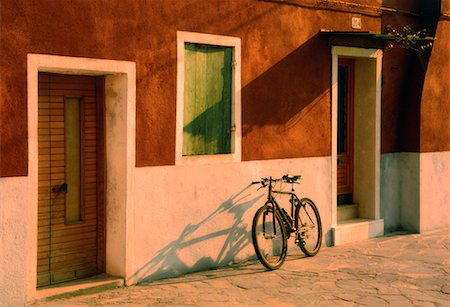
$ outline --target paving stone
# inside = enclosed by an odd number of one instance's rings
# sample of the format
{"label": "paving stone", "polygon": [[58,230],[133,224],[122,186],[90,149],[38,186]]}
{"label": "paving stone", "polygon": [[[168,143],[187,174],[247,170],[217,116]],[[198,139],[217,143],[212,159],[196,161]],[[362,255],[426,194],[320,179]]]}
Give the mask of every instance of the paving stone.
{"label": "paving stone", "polygon": [[375,277],[376,280],[387,283],[391,283],[399,278],[399,276],[398,274],[390,273],[382,273],[376,276]]}
{"label": "paving stone", "polygon": [[289,307],[293,307],[297,306],[296,304],[288,302],[285,298],[279,297],[280,298],[272,297],[271,298],[267,298],[262,301],[265,305],[282,306]]}
{"label": "paving stone", "polygon": [[363,305],[372,306],[386,306],[387,304],[387,302],[381,298],[376,296],[367,296],[356,300],[356,303]]}
{"label": "paving stone", "polygon": [[203,299],[207,302],[228,302],[233,301],[233,298],[228,295],[224,293],[220,294],[219,293],[213,294],[210,293]]}
{"label": "paving stone", "polygon": [[435,277],[432,277],[428,278],[421,278],[414,280],[414,284],[418,286],[420,288],[426,290],[434,290],[441,291],[443,286],[446,282],[445,280],[440,278]]}
{"label": "paving stone", "polygon": [[361,288],[361,282],[360,280],[352,279],[346,279],[342,280],[337,280],[336,282],[336,286],[343,289],[351,289],[349,290]]}
{"label": "paving stone", "polygon": [[443,293],[440,291],[432,291],[426,290],[428,291],[423,291],[423,295],[424,294],[430,297],[435,298],[441,299],[444,300],[448,300],[450,307],[450,295],[448,294]]}
{"label": "paving stone", "polygon": [[408,298],[402,295],[391,295],[386,294],[382,295],[378,295],[378,297],[379,297],[386,301],[389,305],[396,306],[411,306],[414,304]]}
{"label": "paving stone", "polygon": [[292,295],[296,296],[299,295],[300,291],[301,293],[303,289],[300,289],[296,287],[284,287],[279,290],[280,295],[281,294],[284,295],[284,294],[288,295]]}
{"label": "paving stone", "polygon": [[418,300],[416,301],[412,301],[413,306],[428,307],[436,307],[436,304],[432,303],[433,302],[423,301]]}
{"label": "paving stone", "polygon": [[426,277],[431,276],[435,273],[435,269],[434,269],[425,264],[419,267],[417,267],[412,264],[408,264],[410,265],[401,266],[399,270],[401,273],[405,273],[407,276],[414,277]]}
{"label": "paving stone", "polygon": [[441,286],[441,292],[445,294],[450,294],[450,284],[445,284]]}
{"label": "paving stone", "polygon": [[353,303],[358,299],[359,299],[363,297],[364,296],[359,293],[355,292],[349,292],[345,293],[341,293],[334,295],[337,297],[342,300],[349,302],[353,302]]}
{"label": "paving stone", "polygon": [[436,305],[443,306],[450,306],[450,298],[448,297],[440,297],[442,298],[435,297],[426,293],[422,293],[418,295],[417,294],[413,295],[411,294],[405,295],[407,298],[415,304],[414,302],[418,302],[422,301],[423,302],[430,302]]}
{"label": "paving stone", "polygon": [[331,306],[357,306],[357,304],[356,303],[343,300],[331,300],[327,302]]}
{"label": "paving stone", "polygon": [[274,271],[267,271],[257,262],[250,262],[212,271],[196,273],[174,278],[91,294],[37,303],[37,306],[266,306],[358,306],[362,305],[377,306],[450,306],[450,288],[449,279],[450,269],[448,228],[423,234],[409,235],[394,235],[331,248],[324,247],[315,258],[304,257],[297,249],[293,256],[289,256],[281,269]]}

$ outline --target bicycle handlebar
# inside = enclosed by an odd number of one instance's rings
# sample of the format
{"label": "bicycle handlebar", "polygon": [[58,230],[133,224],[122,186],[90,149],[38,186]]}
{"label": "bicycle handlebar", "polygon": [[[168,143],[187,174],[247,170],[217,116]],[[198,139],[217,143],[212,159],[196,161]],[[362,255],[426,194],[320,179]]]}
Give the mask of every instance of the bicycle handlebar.
{"label": "bicycle handlebar", "polygon": [[261,184],[262,186],[266,186],[268,181],[276,182],[280,181],[284,181],[288,183],[297,183],[297,180],[301,179],[303,177],[300,175],[290,176],[286,174],[280,178],[275,179],[271,178],[272,179],[266,178],[261,178],[261,180],[259,181],[254,181],[250,184]]}
{"label": "bicycle handlebar", "polygon": [[261,180],[259,181],[254,181],[250,184],[262,184],[260,185],[265,186],[267,185],[266,183],[270,180],[267,178],[261,178]]}
{"label": "bicycle handlebar", "polygon": [[290,175],[285,175],[281,178],[284,180],[289,183],[296,183],[296,181],[302,178],[301,175],[289,176]]}

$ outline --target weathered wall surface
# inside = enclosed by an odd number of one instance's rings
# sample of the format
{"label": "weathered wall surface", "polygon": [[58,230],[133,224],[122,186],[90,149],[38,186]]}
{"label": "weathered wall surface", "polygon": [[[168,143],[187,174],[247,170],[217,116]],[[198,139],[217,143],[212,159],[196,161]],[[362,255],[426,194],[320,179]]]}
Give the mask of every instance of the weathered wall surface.
{"label": "weathered wall surface", "polygon": [[[394,44],[394,49],[385,51],[383,61],[382,125],[382,153],[405,152],[419,152],[420,142],[420,110],[423,82],[427,67],[429,52],[420,53],[412,49],[401,48],[399,44]],[[426,27],[428,35],[434,36],[434,29],[436,22],[433,18],[418,17],[412,14],[400,14],[396,12],[384,11],[382,18],[381,32],[388,25],[401,33],[404,26],[409,26],[414,33]],[[383,6],[404,12],[408,11],[421,15],[423,8],[420,1],[398,0],[383,0]]]}
{"label": "weathered wall surface", "polygon": [[416,232],[449,226],[450,199],[449,192],[450,182],[449,152],[427,153],[402,152],[396,153],[383,154],[381,158],[381,216],[384,220],[386,233],[401,229]]}
{"label": "weathered wall surface", "polygon": [[[27,176],[26,81],[26,53],[32,53],[65,55],[133,61],[137,63],[137,141],[136,166],[174,165],[175,145],[176,68],[176,31],[189,31],[236,36],[242,39],[242,82],[243,130],[242,148],[244,160],[315,156],[325,156],[330,154],[330,97],[329,91],[330,57],[326,42],[317,36],[320,29],[351,30],[350,21],[352,14],[338,10],[319,10],[301,6],[281,4],[277,1],[242,0],[238,1],[123,1],[58,1],[42,0],[38,2],[20,1],[2,1],[0,33],[1,105],[0,176]],[[363,9],[362,19],[363,31],[379,31],[380,25],[376,10],[369,14]]]}
{"label": "weathered wall surface", "polygon": [[[159,0],[150,1],[88,0],[66,1],[39,0],[39,2],[5,0],[0,2],[0,160],[0,177],[29,176],[27,133],[27,53],[36,53],[132,61],[137,64],[136,134],[136,160],[122,159],[120,163],[132,161],[133,175],[123,180],[135,190],[122,196],[130,198],[132,205],[125,214],[119,214],[126,222],[129,240],[125,240],[126,251],[132,255],[126,277],[131,281],[147,276],[155,278],[223,265],[230,261],[243,259],[252,254],[249,236],[251,217],[262,200],[262,194],[247,186],[248,182],[266,174],[302,173],[306,180],[299,192],[318,202],[328,243],[331,224],[331,171],[330,48],[318,34],[320,28],[350,31],[350,18],[354,15],[340,5],[312,8],[317,1],[292,1],[288,6],[276,0],[193,1]],[[193,31],[239,37],[242,42],[242,96],[243,118],[242,163],[202,166],[173,166],[175,158],[176,58],[176,31]],[[37,212],[27,209],[31,202],[23,192],[34,186],[28,177],[18,178],[0,178],[0,241],[4,247],[0,253],[0,301],[21,305],[34,298],[36,265],[29,251],[36,247],[36,224]],[[444,101],[447,78],[449,45],[444,38],[449,32],[446,18],[438,27],[438,40],[433,51],[422,98],[421,115],[424,119],[420,132],[420,151],[449,151],[448,102]],[[408,83],[398,84],[408,76],[409,55],[397,48],[385,57],[382,126],[383,152],[418,150],[417,121],[412,140],[407,139],[409,122],[420,112],[416,109],[404,115],[410,106],[402,91],[413,85]],[[442,194],[438,188],[448,184],[448,156],[429,156],[420,175],[421,226],[444,225],[438,210],[448,211],[448,194]],[[380,31],[382,24],[379,11],[375,9],[352,7],[362,19],[362,31]],[[391,172],[389,161],[384,164],[386,174],[381,183],[388,185]],[[382,1],[362,0],[356,3],[378,6]],[[392,15],[392,21],[401,25],[405,15]],[[397,197],[393,191],[386,191],[387,199]],[[429,189],[422,188],[427,178],[431,178]],[[423,195],[436,195],[432,203]],[[396,207],[393,214],[401,215],[401,207]],[[417,9],[408,5],[402,9]],[[150,194],[155,201],[149,203]]]}
{"label": "weathered wall surface", "polygon": [[[275,1],[199,1],[160,3],[154,2],[92,1],[59,2],[42,0],[40,5],[26,1],[2,1],[0,32],[2,40],[0,66],[3,75],[0,84],[1,97],[1,143],[0,176],[27,175],[26,108],[25,75],[27,53],[43,53],[136,61],[138,70],[137,137],[137,166],[165,165],[174,163],[176,78],[176,31],[181,30],[237,36],[242,39],[243,155],[244,160],[328,155],[330,150],[329,101],[329,54],[326,49],[326,42],[317,35],[319,28],[350,31],[350,17],[355,14],[342,12],[343,6],[323,5],[319,7],[334,9],[329,11],[308,8],[315,3],[306,2],[302,5],[288,5]],[[396,48],[385,54],[383,95],[382,152],[419,151],[419,131],[420,79],[421,59],[413,52]],[[382,22],[375,16],[381,12],[362,10],[362,30],[381,31],[387,23],[398,29],[407,24],[418,30],[419,24],[412,15],[383,12]],[[445,22],[441,23],[432,57],[445,57],[448,40],[439,39],[445,36]],[[415,12],[419,9],[416,1],[383,1],[383,5],[391,8]],[[382,2],[360,1],[358,3],[375,6]],[[76,16],[83,11],[83,22]],[[443,11],[449,1],[442,1]],[[358,7],[349,7],[357,11]]]}
{"label": "weathered wall surface", "polygon": [[[425,79],[421,105],[420,149],[421,152],[427,152],[446,151],[450,150],[450,104],[448,96],[450,85],[450,17],[446,18],[442,17],[438,24],[436,35],[437,39],[434,44]],[[450,10],[445,13],[450,14]]]}
{"label": "weathered wall surface", "polygon": [[441,0],[441,6],[442,10],[441,8],[442,13],[447,14],[445,15],[449,15],[450,13],[450,1],[448,0]]}
{"label": "weathered wall surface", "polygon": [[[252,161],[241,163],[228,163],[219,165],[214,169],[207,165],[199,166],[167,166],[147,168],[135,168],[134,209],[127,214],[133,227],[130,236],[131,240],[127,245],[133,252],[132,273],[126,277],[131,284],[144,278],[150,280],[180,275],[189,272],[217,268],[233,262],[255,257],[251,236],[252,219],[256,211],[267,199],[267,189],[257,190],[259,186],[248,184],[253,180],[258,180],[261,174],[271,174],[278,177],[284,173],[301,174],[306,178],[296,188],[299,195],[312,198],[319,208],[322,221],[324,244],[331,245],[331,209],[328,205],[331,201],[331,190],[324,189],[330,181],[331,173],[331,159],[327,157],[294,159],[276,159],[268,161]],[[291,248],[298,252],[298,248],[290,239]],[[172,193],[176,187],[178,193]],[[278,195],[277,200],[284,199]],[[190,216],[188,223],[185,219]]]}
{"label": "weathered wall surface", "polygon": [[[396,15],[387,13],[383,15],[383,25],[389,24],[400,30],[406,20],[417,28],[424,27],[429,30],[428,34],[436,37],[431,53],[425,52],[422,56],[419,52],[394,49],[385,53],[383,61],[383,79],[385,83],[392,82],[392,86],[383,86],[382,135],[382,153],[381,170],[381,212],[385,222],[385,231],[391,231],[399,228],[414,231],[422,231],[442,227],[448,227],[449,221],[450,200],[448,191],[450,177],[448,151],[450,147],[450,104],[446,94],[450,86],[450,45],[449,41],[450,25],[449,19],[450,1],[445,0],[441,1],[441,17],[436,24],[436,18],[438,1],[422,1],[419,6],[408,8],[426,12],[420,19],[405,18],[399,20]],[[383,1],[393,7],[397,7],[393,1]],[[407,4],[400,1],[396,4]]]}
{"label": "weathered wall surface", "polygon": [[450,1],[443,0],[441,15],[437,26],[436,35],[437,39],[434,44],[425,79],[421,105],[420,149],[421,153],[420,158],[420,231],[448,226],[450,222],[450,192],[450,103],[448,97],[448,92],[450,85]]}
{"label": "weathered wall surface", "polygon": [[450,151],[442,151],[438,152],[420,153],[420,178],[421,182],[420,189],[420,231],[423,231],[450,226]]}
{"label": "weathered wall surface", "polygon": [[[22,177],[20,178],[0,178],[0,240],[2,247],[0,251],[0,305],[13,306],[20,306],[30,299],[27,292],[28,288],[26,285],[27,277],[35,278],[36,274],[36,262],[30,261],[33,257],[27,251],[33,250],[32,246],[38,244],[35,236],[36,230],[29,227],[17,227],[17,225],[26,225],[37,219],[37,213],[30,210],[25,210],[29,201],[27,193],[24,193],[24,187],[28,187],[28,178]],[[7,206],[4,204],[14,204]]]}

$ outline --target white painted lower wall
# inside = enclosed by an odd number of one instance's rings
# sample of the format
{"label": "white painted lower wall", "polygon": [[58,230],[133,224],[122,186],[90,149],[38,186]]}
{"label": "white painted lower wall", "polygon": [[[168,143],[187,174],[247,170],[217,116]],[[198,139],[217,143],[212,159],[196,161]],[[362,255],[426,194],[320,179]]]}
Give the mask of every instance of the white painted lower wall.
{"label": "white painted lower wall", "polygon": [[418,232],[450,226],[450,152],[420,153],[390,153],[381,155],[381,216],[384,220],[385,226],[385,232],[391,232],[400,229]]}
{"label": "white painted lower wall", "polygon": [[[132,175],[123,185],[131,184],[131,189],[127,192],[128,204],[123,219],[126,225],[127,239],[118,256],[126,268],[124,276],[128,285],[144,279],[152,280],[164,277],[175,276],[185,273],[219,267],[235,262],[255,257],[251,239],[251,225],[254,213],[265,201],[267,189],[258,190],[256,185],[251,186],[250,182],[266,176],[280,176],[284,174],[301,174],[304,178],[297,187],[298,195],[313,199],[318,206],[322,219],[325,244],[331,245],[331,157],[318,157],[316,158],[291,159],[200,165],[133,168]],[[0,256],[0,304],[18,306],[34,300],[36,293],[36,275],[37,217],[36,206],[31,206],[28,191],[33,184],[28,177],[0,178],[0,238],[2,245]],[[116,261],[115,256],[107,247],[107,260]],[[299,251],[291,239],[291,251]]]}
{"label": "white painted lower wall", "polygon": [[423,231],[450,226],[450,151],[439,152],[423,153],[420,156],[420,178],[421,182],[420,187],[420,231]]}
{"label": "white painted lower wall", "polygon": [[381,154],[381,182],[380,186],[381,200],[381,216],[384,220],[385,230],[386,233],[402,229],[412,231],[419,231],[419,222],[420,208],[419,203],[420,199],[419,188],[420,182],[419,165],[420,153],[409,153],[403,152],[401,153]]}
{"label": "white painted lower wall", "polygon": [[255,253],[253,249],[251,237],[251,226],[254,213],[266,200],[267,189],[257,190],[257,185],[249,185],[251,181],[257,180],[261,177],[271,176],[278,177],[284,174],[300,174],[304,177],[297,189],[298,195],[310,197],[318,206],[323,223],[324,239],[331,243],[331,173],[330,156],[319,158],[292,159],[191,166],[175,166],[139,168],[135,170],[135,193],[134,214],[130,215],[133,227],[133,262],[133,274],[127,278],[127,283],[133,283],[145,278],[149,280],[178,275],[188,272],[215,268],[239,261],[254,257]]}
{"label": "white painted lower wall", "polygon": [[33,297],[29,297],[27,285],[27,278],[36,271],[36,264],[28,252],[36,241],[34,238],[37,230],[27,226],[31,224],[29,220],[37,219],[37,212],[28,209],[29,202],[27,190],[29,177],[13,177],[9,178],[0,178],[0,242],[1,246],[0,251],[0,306],[22,306]]}
{"label": "white painted lower wall", "polygon": [[[175,276],[188,272],[213,268],[254,257],[251,239],[251,222],[256,209],[265,202],[266,192],[248,184],[263,176],[280,176],[287,173],[303,175],[303,179],[297,190],[300,195],[312,198],[318,206],[322,219],[325,243],[330,245],[332,236],[331,157],[317,157],[315,158],[290,159],[218,164],[135,168],[125,184],[131,184],[131,189],[127,192],[128,204],[125,213],[127,239],[120,255],[125,255],[126,269],[125,277],[129,285],[143,279],[153,280],[164,277]],[[381,215],[389,229],[418,226],[420,231],[449,226],[450,218],[450,152],[433,153],[406,153],[386,154],[381,157]],[[37,237],[37,214],[35,206],[30,206],[30,189],[34,184],[29,177],[0,178],[0,261],[0,302],[7,305],[18,306],[34,300],[36,292],[36,255],[29,251],[36,251]],[[298,249],[291,240],[291,252]]]}

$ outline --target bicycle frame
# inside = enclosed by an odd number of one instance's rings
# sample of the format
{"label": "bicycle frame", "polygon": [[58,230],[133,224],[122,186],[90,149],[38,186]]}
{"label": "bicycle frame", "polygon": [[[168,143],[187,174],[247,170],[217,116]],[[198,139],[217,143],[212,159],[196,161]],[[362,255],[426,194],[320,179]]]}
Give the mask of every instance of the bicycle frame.
{"label": "bicycle frame", "polygon": [[[268,194],[268,198],[265,204],[271,204],[274,213],[273,216],[273,225],[275,225],[275,217],[277,213],[280,215],[283,221],[287,228],[288,233],[287,233],[290,238],[290,234],[297,231],[298,227],[298,219],[294,215],[294,206],[297,210],[297,206],[300,206],[301,202],[295,193],[294,183],[292,183],[292,187],[290,192],[277,190],[274,190],[272,186],[272,182],[276,182],[278,180],[274,180],[271,176],[269,180]],[[279,194],[290,195],[291,210],[290,215],[282,209],[273,196],[273,194]],[[274,227],[274,235],[276,235],[276,227]],[[265,224],[263,224],[263,230],[265,233]]]}

